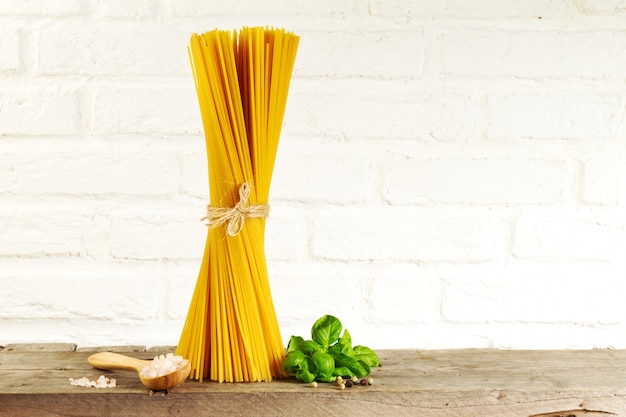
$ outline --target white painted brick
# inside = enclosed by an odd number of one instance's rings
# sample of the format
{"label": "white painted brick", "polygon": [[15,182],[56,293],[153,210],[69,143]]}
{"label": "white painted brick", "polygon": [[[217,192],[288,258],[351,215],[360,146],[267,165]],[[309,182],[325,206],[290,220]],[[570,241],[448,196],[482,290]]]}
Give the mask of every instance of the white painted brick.
{"label": "white painted brick", "polygon": [[626,33],[617,31],[548,31],[508,32],[492,30],[480,31],[447,31],[441,36],[442,70],[445,74],[481,77],[501,76],[522,77],[584,77],[621,77],[623,68],[626,64],[626,52],[618,47],[626,42]]}
{"label": "white painted brick", "polygon": [[302,217],[298,207],[286,207],[279,202],[275,204],[270,201],[270,214],[266,221],[265,246],[265,252],[268,260],[277,261],[282,260],[284,261],[302,259],[306,258],[308,254],[308,229],[306,221]]}
{"label": "white painted brick", "polygon": [[[280,152],[277,158],[271,191],[271,198],[296,200],[301,201],[320,201],[340,203],[353,203],[366,200],[372,179],[367,155],[352,146],[333,150],[337,153],[328,153],[325,149],[317,150],[309,149],[305,146],[300,146],[296,143],[285,144],[285,150]],[[298,151],[297,147],[304,148]]]}
{"label": "white painted brick", "polygon": [[[406,120],[398,120],[395,122],[408,123],[407,132],[411,138],[464,141],[476,136],[479,125],[477,121],[481,118],[480,98],[470,93],[430,92],[424,96],[417,95],[409,101],[415,101],[415,106],[409,106],[408,112],[413,107],[414,113],[408,116]],[[402,100],[399,105],[402,106]]]}
{"label": "white painted brick", "polygon": [[[509,280],[505,273],[498,273],[499,269],[494,269],[493,266],[486,267],[478,266],[448,268],[445,272],[441,272],[442,277],[445,281],[441,295],[442,312],[444,319],[452,322],[471,323],[490,323],[496,321],[505,321],[509,319],[502,316],[506,305],[515,293],[516,287],[508,288]],[[530,304],[533,300],[527,300]]]}
{"label": "white painted brick", "polygon": [[624,159],[615,157],[620,155],[618,153],[612,157],[592,158],[585,161],[584,169],[583,192],[583,197],[586,202],[604,204],[623,204],[626,200],[626,171],[624,168]]}
{"label": "white painted brick", "polygon": [[197,280],[201,264],[201,260],[199,257],[197,260],[184,262],[168,262],[164,267],[164,274],[167,278],[166,282],[167,288],[166,297],[167,295],[167,317],[173,319],[180,320],[184,320],[187,314]]}
{"label": "white painted brick", "polygon": [[361,10],[365,13],[365,3],[358,0],[344,0],[340,1],[332,0],[321,0],[314,3],[303,0],[294,1],[292,0],[274,0],[270,2],[259,3],[253,0],[247,0],[241,1],[236,4],[227,3],[216,0],[168,0],[169,6],[173,15],[177,17],[187,17],[210,16],[224,13],[229,14],[233,13],[258,15],[259,14],[273,16],[287,14],[298,15],[333,14],[345,14]]}
{"label": "white painted brick", "polygon": [[476,135],[479,116],[479,99],[471,94],[434,90],[417,83],[371,80],[344,80],[338,81],[297,83],[291,91],[285,121],[285,132],[306,135],[348,138],[421,139],[463,140]]}
{"label": "white painted brick", "polygon": [[65,31],[61,32],[40,32],[38,41],[39,57],[37,72],[44,75],[107,75],[117,77],[125,75],[142,75],[155,76],[178,75],[191,75],[187,50],[189,34],[167,30],[136,32],[111,31],[107,29],[94,32]]}
{"label": "white painted brick", "polygon": [[155,8],[155,2],[151,0],[107,0],[100,3],[100,12],[103,16],[115,18],[128,19],[142,19],[149,18],[152,14]]}
{"label": "white painted brick", "polygon": [[104,207],[96,207],[90,216],[84,231],[83,242],[85,253],[90,259],[101,262],[108,262],[111,258],[111,226],[112,220],[108,208]]}
{"label": "white painted brick", "polygon": [[[18,256],[31,257],[52,255],[75,256],[85,254],[82,239],[88,219],[88,211],[78,206],[60,204],[56,205],[47,202],[38,204],[26,205],[13,204],[0,207],[0,233],[3,237],[0,241],[0,255],[7,256]],[[45,208],[41,206],[45,203]]]}
{"label": "white painted brick", "polygon": [[623,134],[624,122],[621,116],[623,105],[618,95],[600,94],[593,92],[585,92],[577,93],[565,91],[561,93],[529,94],[494,94],[489,97],[488,102],[489,108],[488,137],[495,139],[568,139],[605,140],[618,137]]}
{"label": "white painted brick", "polygon": [[71,135],[77,133],[79,114],[78,102],[75,94],[65,93],[52,93],[44,91],[35,91],[13,92],[2,93],[0,105],[0,135]]}
{"label": "white painted brick", "polygon": [[625,347],[626,326],[623,322],[624,185],[622,140],[625,133],[623,69],[626,65],[624,0],[571,1],[355,0],[289,0],[224,2],[215,0],[50,0],[44,1],[0,0],[2,34],[0,44],[0,282],[13,283],[0,296],[1,342],[75,341],[83,345],[177,344],[196,280],[206,236],[201,218],[208,193],[204,135],[186,50],[190,34],[219,27],[226,29],[254,24],[282,26],[302,35],[271,192],[265,244],[272,292],[285,344],[291,334],[307,335],[314,320],[323,314],[337,314],[358,343],[377,348],[560,348]]}
{"label": "white painted brick", "polygon": [[436,159],[426,160],[414,158],[389,161],[383,171],[385,199],[392,204],[423,204],[446,203],[495,204],[518,204],[549,203],[563,201],[564,191],[568,186],[570,174],[567,163],[563,161],[510,159]]}
{"label": "white painted brick", "polygon": [[403,18],[410,17],[438,18],[473,19],[496,19],[519,18],[550,18],[559,17],[568,10],[566,2],[558,1],[530,0],[522,2],[511,0],[493,2],[489,0],[478,0],[469,2],[462,0],[442,0],[438,1],[424,0],[402,0],[390,2],[383,0],[371,1],[370,8],[374,16],[387,16]]}
{"label": "white painted brick", "polygon": [[393,263],[389,264],[382,264],[369,264],[362,267],[363,271],[361,281],[366,281],[368,290],[364,300],[368,307],[367,314],[369,319],[374,320],[379,323],[396,323],[400,322],[421,323],[431,323],[441,319],[443,280],[435,269],[420,267],[414,264]]}
{"label": "white painted brick", "polygon": [[575,2],[576,5],[582,13],[588,14],[601,15],[609,15],[622,14],[626,13],[626,0],[583,0]]}
{"label": "white painted brick", "polygon": [[515,225],[514,238],[512,252],[515,257],[521,259],[548,260],[575,260],[608,261],[619,258],[626,248],[626,235],[622,218],[617,214],[606,212],[595,213],[584,210],[571,211],[567,210],[554,211],[546,210],[529,210],[520,217]]}
{"label": "white painted brick", "polygon": [[72,151],[25,152],[0,154],[2,165],[11,169],[10,185],[0,178],[0,183],[14,194],[63,194],[92,195],[107,194],[168,195],[174,191],[173,180],[178,170],[175,155],[148,151],[139,153],[131,149],[126,151],[122,148],[115,149],[95,149],[89,153],[80,149]]}
{"label": "white painted brick", "polygon": [[0,14],[7,15],[57,16],[72,15],[88,11],[89,10],[90,2],[79,0],[50,0],[43,2],[28,0],[3,0],[0,4]]}
{"label": "white painted brick", "polygon": [[369,281],[367,269],[344,263],[308,262],[269,262],[268,267],[272,297],[277,316],[281,318],[281,333],[286,342],[292,334],[305,336],[310,335],[311,324],[323,314],[331,314],[337,317],[349,328],[348,324],[363,316],[367,310],[367,291],[363,281]]}
{"label": "white painted brick", "polygon": [[37,319],[80,319],[89,318],[101,320],[110,316],[113,311],[118,320],[148,320],[158,316],[162,292],[155,266],[151,264],[100,265],[89,261],[72,261],[59,264],[63,267],[49,268],[49,262],[39,261],[3,263],[0,273],[0,281],[20,283],[5,287],[3,301],[0,305],[0,316],[6,319],[30,320]]}
{"label": "white painted brick", "polygon": [[144,207],[142,212],[135,212],[139,207],[119,213],[113,213],[111,229],[111,253],[114,258],[121,259],[130,259],[151,260],[166,259],[170,260],[181,259],[196,259],[202,256],[206,238],[206,227],[200,220],[203,214],[184,206],[175,206],[169,207],[163,204],[155,203]]}
{"label": "white painted brick", "polygon": [[[487,270],[482,268],[472,271],[467,268],[457,271],[450,277],[443,296],[444,316],[449,320],[464,323],[504,323],[564,323],[571,322],[583,324],[601,323],[606,324],[618,324],[621,313],[616,316],[616,312],[624,312],[622,269],[617,265],[602,266],[567,262],[563,263],[529,264],[524,265],[512,264],[500,270]],[[476,306],[470,310],[465,307],[469,305]],[[606,287],[614,288],[608,293]]]}
{"label": "white painted brick", "polygon": [[[543,323],[521,324],[495,326],[491,324],[487,325],[492,336],[491,347],[509,349],[513,346],[519,346],[519,349],[559,349],[560,345],[564,344],[572,347],[569,349],[581,349],[612,348],[623,336],[623,326],[604,326],[600,325],[590,326],[577,323],[553,323],[547,324]],[[511,329],[507,332],[503,329]]]}
{"label": "white painted brick", "polygon": [[353,31],[349,32],[327,31],[325,32],[307,32],[299,33],[301,37],[297,60],[299,74],[317,76],[341,77],[404,78],[415,78],[420,76],[424,60],[423,54],[424,46],[423,34],[419,32],[405,31]]}
{"label": "white painted brick", "polygon": [[11,341],[26,343],[40,342],[45,343],[53,342],[66,343],[71,340],[80,348],[95,348],[105,346],[172,346],[177,344],[182,323],[168,321],[144,319],[126,320],[106,320],[99,318],[80,320],[75,318],[71,320],[57,320],[64,326],[54,326],[51,330],[50,320],[38,319],[9,321],[3,328],[2,336],[6,338],[4,343]]}
{"label": "white painted brick", "polygon": [[15,33],[5,32],[0,34],[0,73],[5,72],[14,72],[18,70],[20,65],[19,56],[19,36]]}
{"label": "white painted brick", "polygon": [[493,259],[496,229],[495,221],[488,215],[470,212],[421,210],[414,208],[388,208],[380,209],[353,207],[320,211],[313,220],[312,237],[312,252],[315,257],[327,259],[343,260],[430,261],[451,261],[465,263],[485,262]]}
{"label": "white painted brick", "polygon": [[0,193],[6,193],[14,188],[15,180],[15,171],[12,165],[11,166],[12,162],[5,161],[7,155],[2,155],[0,158]]}
{"label": "white painted brick", "polygon": [[509,274],[515,282],[509,283],[509,296],[504,314],[512,320],[531,322],[569,322],[585,324],[601,323],[606,324],[618,324],[626,310],[622,295],[624,291],[623,278],[623,269],[613,266],[606,267],[600,266],[578,265],[570,263],[563,265],[541,266],[527,270],[523,268],[517,268]]}
{"label": "white painted brick", "polygon": [[207,157],[205,147],[204,135],[197,140],[198,151],[192,152],[186,152],[180,156],[180,164],[181,176],[180,181],[181,190],[184,194],[208,200],[209,196],[208,173],[208,168]]}
{"label": "white painted brick", "polygon": [[148,87],[116,86],[98,88],[95,93],[94,116],[94,132],[98,134],[191,134],[200,134],[202,127],[198,102],[193,85],[185,83],[181,88],[167,88],[158,86]]}
{"label": "white painted brick", "polygon": [[[361,325],[361,338],[359,342],[376,350],[390,348],[394,345],[398,348],[411,349],[411,345],[426,349],[452,349],[470,346],[478,348],[490,347],[488,334],[493,331],[491,327],[487,329],[477,326],[465,325],[461,326],[445,322],[438,322],[434,323],[422,324],[393,323],[377,325],[368,322]],[[372,327],[376,328],[375,332],[370,331]]]}

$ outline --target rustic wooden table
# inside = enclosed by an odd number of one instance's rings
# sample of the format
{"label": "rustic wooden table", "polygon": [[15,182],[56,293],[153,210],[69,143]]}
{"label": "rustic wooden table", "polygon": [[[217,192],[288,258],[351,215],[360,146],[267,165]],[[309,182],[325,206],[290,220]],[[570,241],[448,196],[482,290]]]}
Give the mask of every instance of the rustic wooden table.
{"label": "rustic wooden table", "polygon": [[[316,388],[288,379],[262,383],[222,384],[189,380],[168,392],[151,392],[141,384],[135,372],[122,370],[108,372],[94,369],[87,364],[87,357],[97,351],[118,351],[138,358],[149,359],[173,348],[111,347],[92,349],[77,349],[74,345],[10,345],[0,351],[0,416],[179,416],[361,416],[550,417],[593,417],[626,416],[626,350],[554,351],[456,350],[423,351],[413,350],[396,350],[378,351],[383,365],[373,371],[374,384],[339,390],[332,384],[321,384]],[[71,386],[68,378],[78,379],[84,376],[94,380],[103,374],[117,380],[116,388],[86,388]]]}

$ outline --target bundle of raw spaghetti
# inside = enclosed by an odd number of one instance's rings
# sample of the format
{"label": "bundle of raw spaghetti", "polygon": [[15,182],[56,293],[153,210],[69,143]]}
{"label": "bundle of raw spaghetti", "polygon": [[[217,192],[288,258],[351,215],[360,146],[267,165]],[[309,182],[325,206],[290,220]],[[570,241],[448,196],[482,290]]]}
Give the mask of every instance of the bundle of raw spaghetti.
{"label": "bundle of raw spaghetti", "polygon": [[203,259],[185,323],[176,353],[191,361],[191,378],[201,380],[206,378],[221,382],[266,381],[283,376],[282,364],[285,354],[271,295],[264,249],[265,218],[268,212],[269,190],[299,37],[283,30],[254,27],[232,32],[217,30],[191,36],[189,51],[204,128],[208,161],[210,202],[205,219],[209,226]]}

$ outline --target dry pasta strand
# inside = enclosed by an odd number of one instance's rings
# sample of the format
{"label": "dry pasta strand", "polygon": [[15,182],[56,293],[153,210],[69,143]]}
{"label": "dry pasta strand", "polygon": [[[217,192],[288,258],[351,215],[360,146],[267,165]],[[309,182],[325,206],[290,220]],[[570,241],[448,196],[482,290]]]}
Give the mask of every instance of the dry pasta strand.
{"label": "dry pasta strand", "polygon": [[[208,168],[210,206],[220,208],[217,213],[228,213],[240,200],[239,190],[245,183],[249,190],[247,205],[263,207],[268,203],[271,179],[298,45],[299,37],[282,29],[245,27],[238,32],[217,30],[191,35],[188,51],[205,134]],[[282,366],[285,353],[271,294],[264,249],[265,216],[242,216],[236,220],[239,227],[228,233],[223,226],[209,229],[199,274],[176,352],[190,360],[192,365],[191,378],[201,381],[205,379],[222,382],[266,381],[285,376]]]}

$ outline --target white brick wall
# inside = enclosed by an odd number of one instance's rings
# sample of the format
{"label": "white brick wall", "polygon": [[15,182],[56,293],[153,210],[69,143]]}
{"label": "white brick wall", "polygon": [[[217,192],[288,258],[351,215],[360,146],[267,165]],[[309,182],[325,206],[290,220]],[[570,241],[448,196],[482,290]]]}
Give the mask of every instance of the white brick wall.
{"label": "white brick wall", "polygon": [[339,316],[357,341],[378,348],[494,347],[557,348],[626,347],[626,83],[626,5],[623,0],[406,0],[240,1],[235,3],[213,0],[48,0],[44,2],[5,0],[0,2],[0,286],[0,343],[73,341],[81,345],[138,344],[148,345],[177,344],[197,276],[206,230],[200,219],[208,190],[202,126],[186,51],[189,34],[215,28],[234,29],[247,25],[276,25],[300,34],[301,40],[271,192],[266,249],[274,299],[285,342],[291,334],[306,335],[314,319],[327,312]]}

